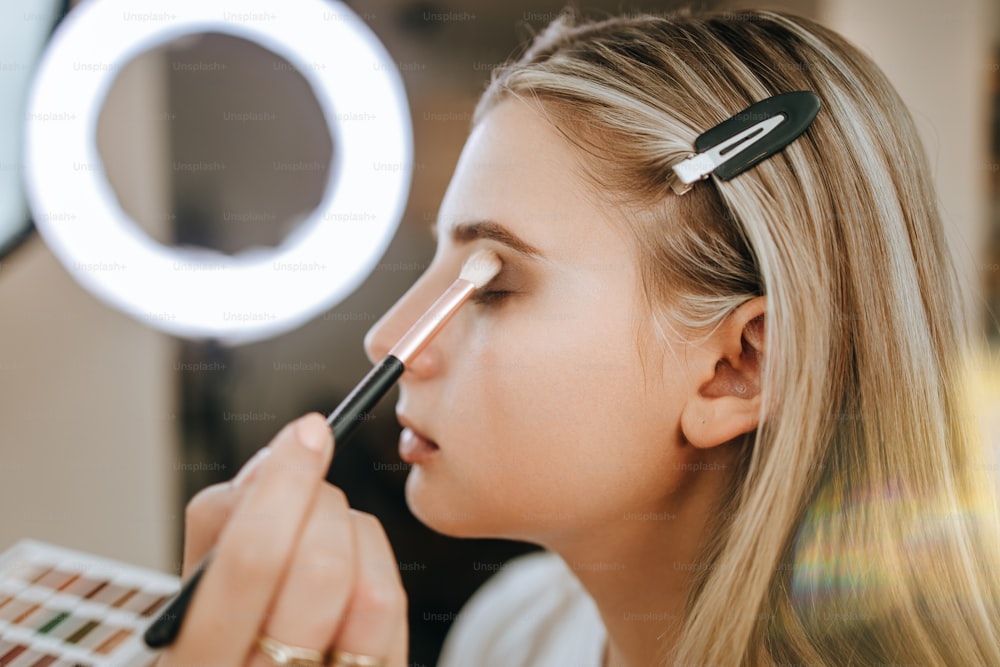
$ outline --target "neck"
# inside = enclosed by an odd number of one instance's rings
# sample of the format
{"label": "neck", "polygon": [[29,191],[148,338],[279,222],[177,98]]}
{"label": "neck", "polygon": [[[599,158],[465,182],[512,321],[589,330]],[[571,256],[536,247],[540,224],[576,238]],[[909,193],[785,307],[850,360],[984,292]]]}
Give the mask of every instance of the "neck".
{"label": "neck", "polygon": [[713,493],[703,493],[685,498],[684,503],[671,509],[629,513],[620,521],[609,523],[584,535],[546,546],[560,555],[596,603],[608,634],[604,665],[608,667],[658,667],[674,647],[685,617],[686,595],[694,574],[698,573],[700,552],[706,529],[715,506]]}

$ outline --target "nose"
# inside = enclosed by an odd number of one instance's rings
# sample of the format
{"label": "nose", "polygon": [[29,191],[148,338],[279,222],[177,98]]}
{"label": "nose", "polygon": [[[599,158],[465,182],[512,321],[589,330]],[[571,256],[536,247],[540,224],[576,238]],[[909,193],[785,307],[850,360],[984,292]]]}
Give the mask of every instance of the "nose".
{"label": "nose", "polygon": [[[392,347],[433,302],[437,295],[433,290],[433,284],[425,279],[429,275],[425,273],[369,330],[364,337],[364,349],[370,361],[374,364],[382,360],[389,352]],[[437,372],[440,367],[441,352],[432,340],[406,367],[406,374],[425,378]]]}

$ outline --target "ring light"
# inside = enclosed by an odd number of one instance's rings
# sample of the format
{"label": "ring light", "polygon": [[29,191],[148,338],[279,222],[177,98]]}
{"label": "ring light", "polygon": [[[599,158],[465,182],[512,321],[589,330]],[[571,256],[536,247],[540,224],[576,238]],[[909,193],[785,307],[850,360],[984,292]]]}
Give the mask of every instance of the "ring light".
{"label": "ring light", "polygon": [[[30,97],[26,119],[25,176],[27,193],[40,235],[77,281],[96,296],[156,329],[187,338],[216,338],[233,345],[269,338],[294,328],[341,301],[367,277],[387,247],[401,219],[409,189],[412,160],[412,133],[404,88],[395,64],[367,25],[343,4],[324,0],[284,0],[280,3],[239,0],[175,0],[137,5],[133,0],[89,0],[70,13],[57,30],[39,68]],[[335,149],[324,195],[317,209],[276,248],[256,249],[231,256],[211,250],[165,246],[153,240],[122,210],[102,169],[74,171],[73,163],[100,164],[96,143],[98,116],[118,70],[138,54],[181,37],[206,32],[220,32],[251,41],[286,58],[310,84],[326,120]],[[88,62],[107,64],[81,71],[73,66],[84,54]]]}

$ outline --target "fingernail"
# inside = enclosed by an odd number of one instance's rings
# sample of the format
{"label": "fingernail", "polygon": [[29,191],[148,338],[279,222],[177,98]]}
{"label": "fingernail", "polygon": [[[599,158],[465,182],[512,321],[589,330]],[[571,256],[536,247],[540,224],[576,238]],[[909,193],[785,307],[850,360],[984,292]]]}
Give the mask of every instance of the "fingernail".
{"label": "fingernail", "polygon": [[328,445],[331,435],[329,427],[321,416],[312,413],[299,419],[297,427],[300,442],[307,448],[317,452],[323,452]]}
{"label": "fingernail", "polygon": [[271,452],[271,448],[265,446],[256,452],[244,465],[240,470],[237,475],[232,481],[233,486],[239,486],[245,482],[259,465]]}

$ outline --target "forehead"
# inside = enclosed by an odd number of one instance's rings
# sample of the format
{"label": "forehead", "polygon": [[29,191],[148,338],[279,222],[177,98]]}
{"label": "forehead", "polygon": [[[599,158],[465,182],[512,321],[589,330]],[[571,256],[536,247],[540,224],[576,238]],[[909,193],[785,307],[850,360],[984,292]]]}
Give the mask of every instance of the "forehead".
{"label": "forehead", "polygon": [[596,253],[602,255],[624,250],[623,240],[609,217],[614,213],[600,202],[591,181],[583,175],[579,154],[537,107],[514,97],[500,103],[487,112],[473,130],[464,148],[439,212],[438,229],[444,239],[453,225],[470,220],[494,219],[555,260]]}

